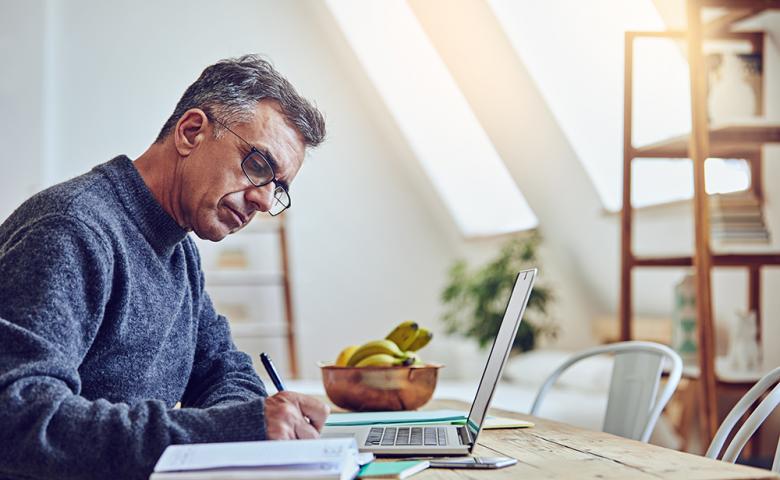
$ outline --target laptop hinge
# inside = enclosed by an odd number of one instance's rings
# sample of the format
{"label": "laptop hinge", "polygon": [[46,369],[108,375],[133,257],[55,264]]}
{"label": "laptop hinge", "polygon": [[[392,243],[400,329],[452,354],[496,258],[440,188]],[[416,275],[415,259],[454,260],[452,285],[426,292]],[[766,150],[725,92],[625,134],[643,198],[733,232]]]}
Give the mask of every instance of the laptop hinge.
{"label": "laptop hinge", "polygon": [[471,436],[468,430],[465,426],[459,426],[457,429],[458,435],[461,445],[471,445]]}

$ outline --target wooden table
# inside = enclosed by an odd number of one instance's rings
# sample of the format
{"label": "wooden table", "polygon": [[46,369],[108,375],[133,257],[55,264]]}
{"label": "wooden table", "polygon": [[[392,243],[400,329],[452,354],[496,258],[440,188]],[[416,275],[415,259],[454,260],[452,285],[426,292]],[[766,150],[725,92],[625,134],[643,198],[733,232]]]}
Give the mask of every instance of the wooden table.
{"label": "wooden table", "polygon": [[[731,464],[636,441],[601,432],[594,432],[557,422],[501,410],[491,409],[490,413],[494,415],[533,421],[536,427],[525,429],[482,430],[474,454],[480,456],[510,456],[518,459],[518,464],[502,469],[485,471],[456,469],[429,469],[414,476],[414,480],[439,479],[590,479],[678,479],[683,480],[706,479],[771,479],[780,480],[779,476],[767,470]],[[468,410],[469,405],[461,401],[445,400],[434,400],[425,409],[450,408]]]}

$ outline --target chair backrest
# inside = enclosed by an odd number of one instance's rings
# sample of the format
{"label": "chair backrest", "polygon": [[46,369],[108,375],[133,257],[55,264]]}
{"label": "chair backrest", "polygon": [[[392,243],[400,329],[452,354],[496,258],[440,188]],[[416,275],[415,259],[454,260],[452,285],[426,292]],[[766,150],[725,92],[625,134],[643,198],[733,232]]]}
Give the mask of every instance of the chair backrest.
{"label": "chair backrest", "polygon": [[[663,409],[673,394],[679,382],[682,372],[682,361],[679,355],[667,346],[651,342],[629,341],[596,347],[574,355],[555,370],[542,385],[531,408],[531,414],[536,415],[544,397],[563,372],[576,363],[591,356],[605,354],[614,354],[615,358],[610,385],[603,431],[643,442],[647,442]],[[657,394],[665,358],[669,360],[671,367],[667,383],[660,395]]]}
{"label": "chair backrest", "polygon": [[[715,435],[706,453],[708,457],[716,459],[730,433],[738,421],[755,402],[768,390],[774,386],[770,393],[760,402],[753,412],[744,422],[731,441],[721,459],[728,462],[734,463],[749,439],[780,403],[780,384],[775,386],[780,380],[780,366],[760,379],[736,404],[722,423]],[[780,472],[780,441],[777,448],[772,467],[773,472]]]}

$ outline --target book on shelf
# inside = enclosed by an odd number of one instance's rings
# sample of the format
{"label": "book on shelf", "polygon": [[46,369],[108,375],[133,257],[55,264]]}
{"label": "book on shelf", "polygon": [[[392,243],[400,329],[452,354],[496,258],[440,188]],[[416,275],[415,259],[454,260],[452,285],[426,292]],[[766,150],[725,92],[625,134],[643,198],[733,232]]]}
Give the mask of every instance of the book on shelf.
{"label": "book on shelf", "polygon": [[354,478],[361,466],[373,459],[373,455],[358,452],[354,437],[306,440],[238,442],[174,445],[167,447],[155,466],[149,480],[222,480],[226,479],[245,480],[275,479],[316,480],[345,480]]}
{"label": "book on shelf", "polygon": [[736,192],[727,194],[716,194],[710,196],[710,230],[713,241],[723,243],[769,243],[770,236],[764,220],[762,202],[751,192]]}
{"label": "book on shelf", "polygon": [[710,205],[715,208],[739,208],[760,207],[761,203],[759,199],[751,192],[743,191],[738,192],[714,194],[710,195]]}
{"label": "book on shelf", "polygon": [[747,212],[721,212],[710,215],[711,223],[744,224],[752,224],[763,221],[762,213],[760,209],[755,209]]}

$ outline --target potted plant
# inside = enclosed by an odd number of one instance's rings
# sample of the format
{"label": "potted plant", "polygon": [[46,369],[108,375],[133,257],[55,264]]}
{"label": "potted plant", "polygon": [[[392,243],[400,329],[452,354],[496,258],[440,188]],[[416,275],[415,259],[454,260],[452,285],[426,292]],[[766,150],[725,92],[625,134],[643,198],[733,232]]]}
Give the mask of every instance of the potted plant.
{"label": "potted plant", "polygon": [[[457,261],[449,271],[449,282],[442,292],[442,300],[447,310],[443,317],[448,333],[459,333],[467,337],[474,338],[482,348],[491,343],[498,333],[506,305],[517,274],[521,270],[538,266],[537,252],[541,237],[536,233],[513,238],[504,245],[496,258],[474,271],[470,271],[468,264],[462,260]],[[549,306],[554,298],[550,288],[537,282],[532,291],[525,314],[512,347],[514,354],[534,349],[539,336],[555,337],[557,330],[549,318]]]}

